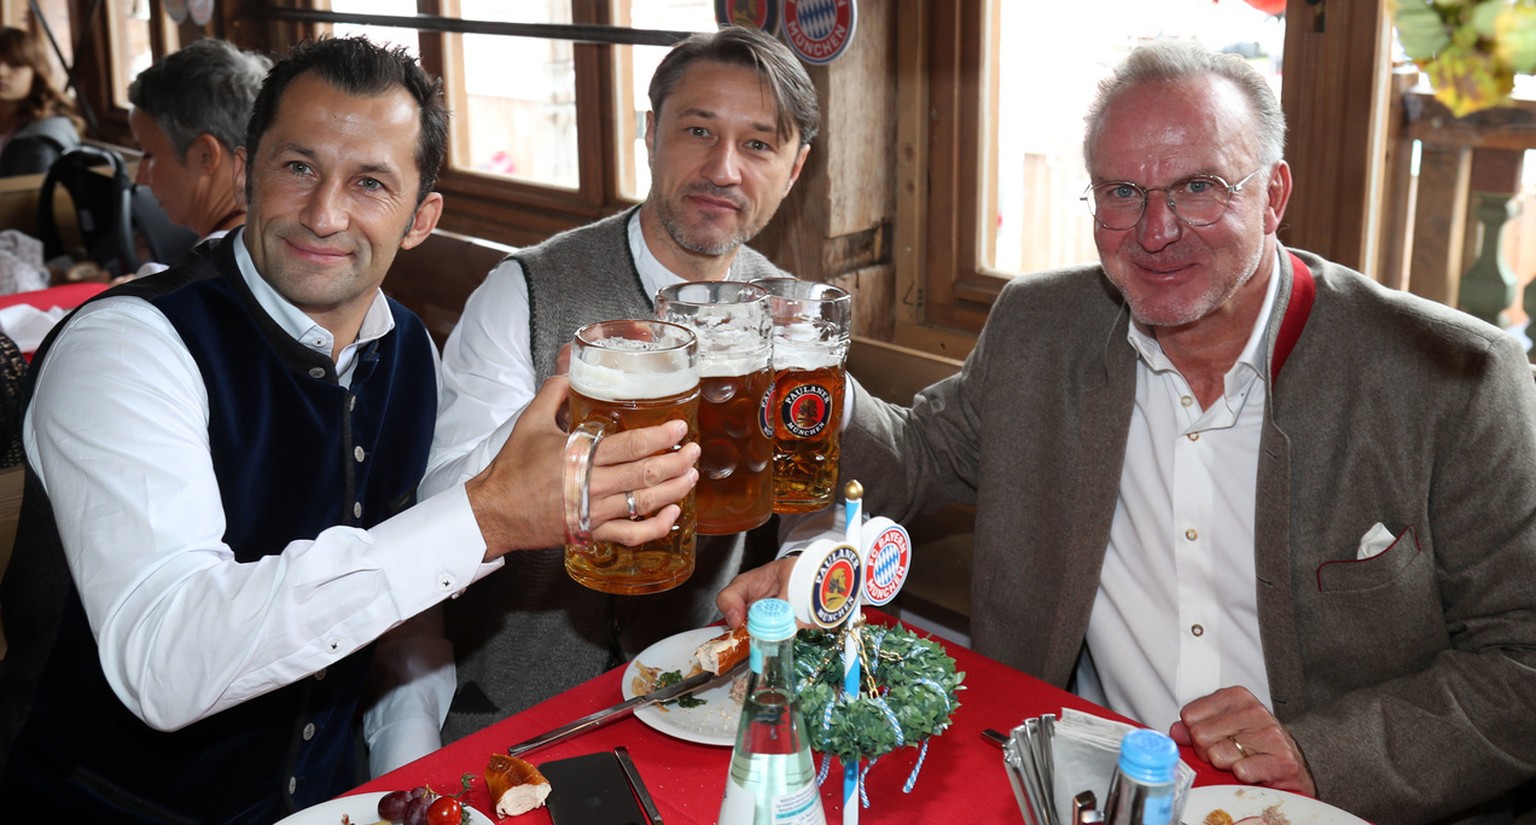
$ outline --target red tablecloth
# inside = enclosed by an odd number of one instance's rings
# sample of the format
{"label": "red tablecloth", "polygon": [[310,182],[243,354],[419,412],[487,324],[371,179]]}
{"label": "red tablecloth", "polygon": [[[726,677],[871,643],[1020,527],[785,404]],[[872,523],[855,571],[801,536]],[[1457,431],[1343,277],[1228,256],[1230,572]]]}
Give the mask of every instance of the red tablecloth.
{"label": "red tablecloth", "polygon": [[106,283],[92,282],[67,284],[39,290],[5,295],[0,295],[0,308],[24,304],[47,310],[57,307],[67,309],[72,309],[107,288]]}
{"label": "red tablecloth", "polygon": [[[872,823],[989,823],[1021,820],[998,746],[984,740],[980,732],[989,727],[1005,733],[1024,719],[1070,707],[1124,720],[1106,710],[957,644],[944,644],[965,677],[951,728],[931,740],[920,777],[909,795],[900,790],[917,760],[919,750],[907,746],[883,758],[869,773],[866,786],[872,806],[860,812],[861,821]],[[534,764],[627,746],[667,825],[715,823],[729,767],[730,748],[688,743],[657,732],[631,716],[527,755]],[[420,785],[456,792],[463,773],[478,777],[466,801],[488,815],[494,811],[482,778],[489,755],[621,700],[621,668],[616,669],[355,789],[352,793],[407,789]],[[836,763],[821,790],[829,822],[840,821],[842,784]],[[1233,776],[1201,762],[1187,748],[1182,757],[1197,771],[1196,785],[1236,783]],[[545,825],[551,821],[543,808],[503,822],[519,825]],[[888,624],[891,617],[868,610],[869,620]]]}

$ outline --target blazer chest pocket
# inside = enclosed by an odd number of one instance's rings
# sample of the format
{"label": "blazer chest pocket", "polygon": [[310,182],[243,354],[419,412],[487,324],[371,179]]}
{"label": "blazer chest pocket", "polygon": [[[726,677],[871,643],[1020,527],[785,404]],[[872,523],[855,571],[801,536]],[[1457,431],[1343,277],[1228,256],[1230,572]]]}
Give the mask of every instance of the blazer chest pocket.
{"label": "blazer chest pocket", "polygon": [[1380,553],[1365,559],[1338,560],[1325,562],[1318,566],[1316,573],[1318,591],[1322,593],[1339,593],[1362,592],[1381,587],[1390,587],[1416,564],[1426,561],[1418,541],[1415,529],[1411,525],[1396,536],[1392,544]]}

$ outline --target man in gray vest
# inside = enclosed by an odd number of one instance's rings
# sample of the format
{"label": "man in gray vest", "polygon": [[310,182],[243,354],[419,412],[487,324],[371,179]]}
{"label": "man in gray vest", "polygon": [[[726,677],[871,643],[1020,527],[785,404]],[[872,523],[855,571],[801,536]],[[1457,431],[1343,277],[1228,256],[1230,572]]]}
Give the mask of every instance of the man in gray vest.
{"label": "man in gray vest", "polygon": [[[652,177],[651,192],[641,206],[552,238],[504,260],[472,296],[444,351],[444,390],[423,496],[463,481],[496,454],[539,384],[554,372],[560,348],[586,323],[615,318],[649,318],[658,288],[686,281],[782,277],[786,274],[745,245],[768,222],[802,170],[820,117],[810,77],[783,44],[755,29],[734,27],[685,39],[661,62],[652,80],[646,134]],[[685,585],[659,595],[616,598],[584,589],[565,574],[561,548],[525,554],[444,610],[447,645],[430,636],[420,639],[411,672],[401,673],[369,727],[375,772],[395,766],[436,746],[437,722],[447,714],[441,737],[449,742],[618,665],[661,638],[715,620],[714,595],[742,566],[745,553],[743,535],[700,538],[696,571]]]}

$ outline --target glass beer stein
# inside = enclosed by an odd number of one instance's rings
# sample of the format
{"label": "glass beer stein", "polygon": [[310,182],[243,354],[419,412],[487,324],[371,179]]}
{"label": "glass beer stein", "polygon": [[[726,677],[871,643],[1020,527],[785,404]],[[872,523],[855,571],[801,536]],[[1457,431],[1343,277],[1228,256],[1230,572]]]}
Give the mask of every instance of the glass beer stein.
{"label": "glass beer stein", "polygon": [[700,534],[715,535],[739,533],[761,525],[771,517],[773,508],[773,431],[764,414],[772,387],[772,319],[765,290],[747,283],[718,281],[677,284],[661,289],[657,296],[657,318],[691,328],[698,338],[700,381],[699,428],[701,452],[697,490],[697,529]]}
{"label": "glass beer stein", "polygon": [[571,354],[569,407],[571,428],[566,448],[564,482],[566,532],[565,567],[574,580],[590,589],[617,594],[641,594],[665,591],[685,581],[693,573],[695,552],[695,494],[692,490],[678,503],[682,512],[666,537],[636,547],[595,540],[591,535],[590,486],[593,457],[602,437],[679,418],[689,423],[684,442],[698,440],[699,377],[696,336],[686,327],[657,321],[621,320],[592,323],[575,332]]}
{"label": "glass beer stein", "polygon": [[766,413],[774,429],[774,511],[781,513],[806,513],[831,505],[835,499],[845,383],[844,365],[849,344],[852,307],[850,294],[836,286],[794,279],[766,279],[752,282],[769,292],[773,324],[774,389]]}

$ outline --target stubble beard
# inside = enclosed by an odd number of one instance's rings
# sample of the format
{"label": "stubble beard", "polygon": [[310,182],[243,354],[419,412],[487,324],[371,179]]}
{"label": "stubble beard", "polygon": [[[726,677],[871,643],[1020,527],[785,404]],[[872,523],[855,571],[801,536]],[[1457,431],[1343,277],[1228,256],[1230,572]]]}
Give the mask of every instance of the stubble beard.
{"label": "stubble beard", "polygon": [[[762,226],[744,227],[718,240],[699,236],[706,233],[695,231],[685,225],[672,199],[659,199],[657,203],[657,216],[663,228],[678,246],[691,253],[713,257],[721,257],[732,253],[755,236]],[[703,189],[713,195],[725,197],[721,190],[712,187]],[[732,196],[732,202],[740,200]]]}

